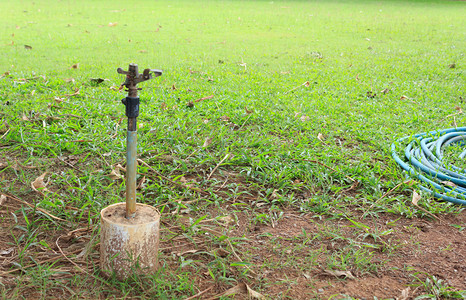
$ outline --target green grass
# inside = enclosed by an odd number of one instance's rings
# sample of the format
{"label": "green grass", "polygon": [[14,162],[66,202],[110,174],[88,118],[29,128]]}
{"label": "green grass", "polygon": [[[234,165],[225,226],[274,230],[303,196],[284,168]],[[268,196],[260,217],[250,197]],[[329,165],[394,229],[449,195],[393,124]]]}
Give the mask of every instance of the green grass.
{"label": "green grass", "polygon": [[[139,165],[140,178],[147,176],[138,201],[157,206],[166,220],[165,240],[182,237],[194,243],[206,237],[205,225],[187,226],[181,222],[184,217],[213,219],[218,215],[247,216],[247,228],[270,226],[281,220],[284,211],[293,211],[325,220],[355,220],[362,214],[369,220],[386,213],[409,218],[431,216],[411,204],[411,192],[417,187],[403,184],[381,200],[382,195],[406,179],[389,154],[389,145],[399,137],[464,124],[465,116],[454,108],[464,108],[465,91],[466,5],[460,1],[142,1],[129,5],[127,1],[64,1],[33,0],[0,2],[0,75],[0,162],[9,165],[0,169],[0,189],[33,204],[34,209],[25,206],[1,217],[11,237],[8,242],[18,249],[17,268],[34,263],[54,247],[55,237],[81,227],[90,229],[81,241],[96,248],[100,210],[110,204],[124,200],[125,183],[108,176],[116,164],[124,165],[125,146],[124,92],[115,90],[124,80],[115,70],[134,62],[141,68],[163,68],[163,76],[142,84],[138,137],[138,157],[167,178],[156,176],[148,166]],[[19,297],[23,291],[53,289],[74,297],[134,297],[143,290],[141,297],[181,298],[198,293],[189,271],[203,277],[198,268],[220,286],[231,286],[252,276],[247,267],[230,265],[233,255],[230,247],[242,247],[243,242],[227,235],[201,242],[211,247],[225,248],[231,254],[226,257],[209,257],[191,261],[166,255],[162,257],[162,272],[150,280],[135,278],[135,285],[108,280],[102,286],[114,288],[79,290],[95,279],[68,267],[64,282],[40,281],[63,271],[52,263],[26,269],[16,280],[17,289],[0,290],[7,297]],[[310,267],[319,262],[329,268],[354,270],[361,274],[374,272],[381,266],[372,260],[372,250],[359,245],[370,242],[394,252],[398,246],[390,242],[376,224],[372,227],[354,221],[354,236],[344,238],[345,247],[339,252],[322,252],[326,259],[317,262],[313,252],[307,253]],[[458,213],[462,208],[423,196],[420,206],[434,214]],[[47,190],[41,195],[31,189],[31,182],[46,171]],[[94,252],[86,258],[90,273],[100,277]],[[166,178],[199,188],[205,193],[175,186]],[[271,268],[293,264],[290,260],[269,261]],[[35,208],[43,209],[68,222],[53,220]],[[228,158],[208,180],[209,174],[228,153]],[[100,84],[92,83],[91,78],[109,79]],[[168,224],[179,226],[173,232]],[[183,267],[173,269],[174,262]],[[211,95],[210,99],[195,101]]]}

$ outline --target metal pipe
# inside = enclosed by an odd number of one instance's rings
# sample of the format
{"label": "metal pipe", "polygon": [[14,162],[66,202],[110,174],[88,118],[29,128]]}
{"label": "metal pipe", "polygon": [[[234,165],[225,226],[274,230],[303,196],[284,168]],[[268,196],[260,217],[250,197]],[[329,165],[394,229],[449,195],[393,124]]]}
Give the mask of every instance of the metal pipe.
{"label": "metal pipe", "polygon": [[[136,161],[137,155],[137,131],[133,131],[127,130],[127,155],[126,176],[127,174],[126,183],[126,218],[133,218],[136,213],[136,173],[137,165]],[[134,117],[134,124],[136,123],[136,119]]]}
{"label": "metal pipe", "polygon": [[117,73],[126,75],[126,81],[121,85],[127,87],[128,97],[122,99],[122,103],[126,106],[126,116],[128,117],[127,138],[127,145],[126,188],[126,219],[134,218],[136,214],[136,171],[137,167],[136,163],[137,153],[137,118],[139,115],[139,107],[140,101],[138,95],[138,91],[137,84],[139,83],[162,75],[162,70],[146,69],[144,70],[143,74],[139,74],[137,64],[131,63],[129,66],[128,71],[124,71],[121,67],[117,69]]}

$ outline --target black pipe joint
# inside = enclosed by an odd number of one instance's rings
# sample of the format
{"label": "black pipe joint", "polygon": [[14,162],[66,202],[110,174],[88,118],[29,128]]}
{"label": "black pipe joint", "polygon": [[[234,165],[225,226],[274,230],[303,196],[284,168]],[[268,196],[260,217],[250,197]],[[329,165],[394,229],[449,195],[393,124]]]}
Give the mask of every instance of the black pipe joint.
{"label": "black pipe joint", "polygon": [[140,101],[139,97],[127,97],[121,100],[122,102],[126,107],[126,116],[129,118],[137,118],[139,115],[139,107]]}

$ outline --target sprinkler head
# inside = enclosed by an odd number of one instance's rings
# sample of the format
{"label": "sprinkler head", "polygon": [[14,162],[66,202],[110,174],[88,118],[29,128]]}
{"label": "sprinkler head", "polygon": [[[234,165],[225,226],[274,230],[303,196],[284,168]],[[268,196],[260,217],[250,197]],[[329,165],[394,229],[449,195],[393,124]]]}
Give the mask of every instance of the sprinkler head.
{"label": "sprinkler head", "polygon": [[117,68],[117,73],[126,75],[126,81],[120,86],[125,86],[129,97],[137,97],[137,90],[139,90],[136,85],[141,82],[146,81],[151,79],[162,75],[162,70],[154,69],[144,69],[143,73],[139,75],[138,69],[138,65],[133,63],[129,64],[128,72],[121,68]]}

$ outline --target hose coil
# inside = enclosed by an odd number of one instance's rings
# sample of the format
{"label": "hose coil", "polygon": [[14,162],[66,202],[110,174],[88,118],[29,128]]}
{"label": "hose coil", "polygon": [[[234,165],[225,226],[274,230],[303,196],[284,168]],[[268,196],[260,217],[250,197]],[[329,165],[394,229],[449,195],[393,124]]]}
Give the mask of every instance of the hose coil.
{"label": "hose coil", "polygon": [[[419,179],[422,183],[420,188],[439,199],[466,206],[466,175],[465,170],[450,164],[446,165],[443,161],[443,152],[445,148],[451,145],[466,145],[466,127],[461,127],[427,132],[401,138],[391,145],[391,155],[398,164],[413,177]],[[399,157],[396,151],[396,144],[406,144],[406,140],[410,140],[404,151],[404,160]],[[460,160],[466,156],[466,150],[459,155]]]}

